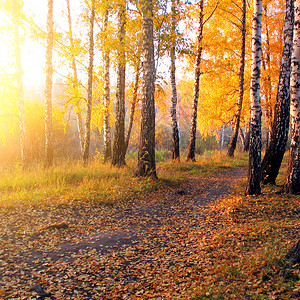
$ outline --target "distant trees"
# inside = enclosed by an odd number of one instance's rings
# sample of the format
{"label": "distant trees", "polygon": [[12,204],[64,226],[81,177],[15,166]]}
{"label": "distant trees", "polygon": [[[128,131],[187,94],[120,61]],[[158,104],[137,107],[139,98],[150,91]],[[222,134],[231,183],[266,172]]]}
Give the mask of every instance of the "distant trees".
{"label": "distant trees", "polygon": [[19,115],[20,141],[20,146],[21,162],[23,167],[26,167],[28,163],[29,154],[26,125],[25,118],[24,96],[23,85],[23,73],[21,59],[21,43],[19,33],[20,19],[21,9],[19,1],[13,0],[12,3],[12,13],[14,29],[15,53],[16,65],[17,87],[17,92]]}
{"label": "distant trees", "polygon": [[[64,123],[66,133],[70,128],[71,138],[66,142],[75,145],[73,155],[80,155],[85,165],[88,161],[90,154],[96,154],[106,162],[119,167],[125,165],[126,150],[133,151],[139,149],[137,173],[142,176],[156,176],[155,166],[155,144],[159,150],[167,147],[173,159],[180,158],[179,143],[183,150],[187,147],[187,160],[195,161],[195,154],[203,152],[202,145],[196,143],[197,134],[203,141],[208,136],[216,146],[222,144],[225,131],[225,144],[232,130],[228,151],[229,157],[234,155],[239,133],[245,149],[251,132],[249,180],[247,194],[259,194],[258,179],[261,173],[263,183],[274,182],[284,152],[287,136],[288,118],[288,68],[291,47],[291,0],[287,0],[285,35],[285,45],[283,51],[276,106],[272,104],[275,98],[274,77],[279,75],[278,61],[281,48],[283,9],[281,2],[268,1],[264,3],[262,42],[255,35],[253,47],[258,52],[261,44],[262,56],[256,55],[256,63],[252,69],[252,77],[250,81],[250,39],[247,34],[251,16],[245,12],[253,8],[243,0],[234,1],[200,0],[196,3],[183,3],[177,0],[165,1],[127,2],[123,0],[115,2],[89,0],[71,4],[69,0],[64,1],[64,10],[61,14],[67,17],[61,24],[58,17],[55,34],[53,30],[53,1],[48,0],[47,30],[27,19],[34,31],[33,35],[38,41],[47,39],[47,54],[45,96],[45,140],[40,142],[45,149],[47,165],[53,164],[53,147],[59,148],[53,138],[56,134],[52,128],[52,105],[58,102],[63,112],[59,119]],[[54,65],[64,90],[60,100],[55,90],[52,96],[52,51]],[[26,132],[25,113],[26,107],[19,97],[21,156],[25,147],[22,131]],[[267,135],[261,133],[260,113],[274,117],[271,134],[267,132],[269,121],[262,123]],[[266,155],[262,163],[262,172],[258,172],[260,165],[260,151],[263,137],[268,136]],[[251,88],[251,125],[249,130],[249,93],[243,93]],[[17,68],[19,91],[21,91],[21,68]],[[141,126],[140,147],[138,142],[136,126]],[[170,72],[166,78],[165,68],[159,68],[167,62]],[[262,62],[262,78],[259,82],[260,58]],[[17,25],[17,12],[15,8],[13,24]],[[179,140],[179,121],[182,132]],[[262,107],[258,99],[262,93]],[[155,142],[155,135],[163,141]],[[17,41],[17,26],[15,26],[15,36]],[[20,60],[16,49],[16,61]],[[276,165],[277,172],[270,168]],[[260,19],[254,16],[254,23]],[[12,0],[15,6],[18,0]],[[76,17],[78,22],[71,22]],[[187,119],[192,116],[190,124]]]}
{"label": "distant trees", "polygon": [[84,147],[84,130],[82,121],[81,102],[81,95],[77,71],[76,57],[74,51],[75,46],[74,41],[72,25],[71,11],[70,4],[70,0],[66,0],[67,7],[68,19],[69,32],[68,32],[70,43],[70,56],[73,73],[72,81],[73,93],[73,101],[75,106],[75,110],[77,119],[77,125],[79,137],[80,144],[81,154],[82,155]]}
{"label": "distant trees", "polygon": [[47,38],[46,61],[46,72],[45,95],[45,158],[45,166],[51,166],[53,163],[53,143],[52,120],[52,85],[53,69],[52,62],[53,40],[54,31],[53,28],[53,0],[48,0],[48,4],[47,27]]}

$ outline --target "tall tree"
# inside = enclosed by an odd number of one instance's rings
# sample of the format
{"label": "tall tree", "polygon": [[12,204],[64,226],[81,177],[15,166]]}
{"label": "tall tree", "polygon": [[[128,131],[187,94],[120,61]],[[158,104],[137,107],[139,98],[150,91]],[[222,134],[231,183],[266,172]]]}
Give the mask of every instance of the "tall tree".
{"label": "tall tree", "polygon": [[197,115],[199,95],[200,77],[201,73],[200,66],[201,68],[201,63],[203,47],[203,31],[205,23],[211,18],[217,7],[219,3],[219,0],[216,5],[208,17],[204,21],[204,0],[200,0],[199,4],[199,24],[197,40],[197,50],[196,57],[195,72],[194,93],[191,123],[190,132],[189,143],[187,153],[187,161],[192,160],[190,161],[195,161],[195,149],[196,141],[197,119]]}
{"label": "tall tree", "polygon": [[284,46],[282,54],[280,72],[276,101],[274,111],[274,118],[271,131],[270,138],[262,163],[262,182],[265,184],[270,183],[275,184],[275,181],[278,174],[285,151],[288,137],[290,109],[290,85],[291,63],[291,58],[293,43],[294,4],[293,0],[286,0],[286,11],[284,29]]}
{"label": "tall tree", "polygon": [[263,8],[264,15],[265,33],[265,41],[266,47],[264,53],[262,50],[262,65],[265,75],[266,76],[262,76],[262,80],[264,84],[264,88],[261,90],[264,95],[264,102],[266,117],[266,145],[268,146],[270,138],[273,112],[272,97],[272,91],[271,68],[271,58],[270,35],[269,12],[268,3],[266,3]]}
{"label": "tall tree", "polygon": [[291,137],[291,144],[287,174],[283,187],[283,191],[287,193],[300,194],[300,67],[299,69],[300,61],[300,0],[295,0],[294,4],[295,6],[295,16],[293,34],[293,45],[291,65],[290,99]]}
{"label": "tall tree", "polygon": [[17,94],[18,100],[19,117],[20,137],[20,144],[21,162],[23,167],[26,167],[28,163],[28,147],[26,129],[25,114],[24,103],[23,80],[22,72],[21,55],[21,43],[19,34],[20,18],[20,3],[16,0],[12,0],[12,12],[14,28],[15,51],[16,65],[17,86],[18,88]]}
{"label": "tall tree", "polygon": [[195,161],[195,147],[196,141],[197,119],[198,102],[199,96],[199,88],[200,78],[201,70],[200,72],[202,53],[203,30],[204,24],[204,0],[200,0],[199,5],[199,25],[197,41],[197,53],[195,69],[195,77],[194,90],[193,109],[191,122],[189,142],[187,156],[187,160]]}
{"label": "tall tree", "polygon": [[46,60],[46,73],[45,96],[45,157],[46,155],[45,166],[47,167],[53,165],[53,144],[52,121],[52,86],[53,68],[52,63],[53,41],[53,0],[48,0],[48,4],[47,27],[47,37]]}
{"label": "tall tree", "polygon": [[77,125],[79,136],[81,154],[83,153],[84,137],[84,130],[82,120],[80,97],[79,85],[77,71],[76,61],[74,51],[74,42],[72,26],[72,22],[70,4],[70,0],[66,0],[67,5],[68,17],[69,32],[70,48],[71,59],[73,74],[73,89],[75,104],[75,111],[77,119]]}
{"label": "tall tree", "polygon": [[239,99],[237,105],[237,111],[234,118],[233,132],[231,138],[229,145],[227,154],[229,157],[233,157],[236,146],[239,130],[240,126],[240,122],[242,107],[244,92],[244,81],[245,59],[245,53],[246,31],[246,11],[247,7],[246,4],[246,0],[243,0],[242,13],[242,18],[241,31],[242,35],[241,42],[241,51],[240,62],[239,83]]}
{"label": "tall tree", "polygon": [[125,68],[126,64],[125,43],[125,35],[126,13],[126,1],[124,0],[118,4],[118,38],[119,42],[118,53],[117,82],[116,101],[116,114],[115,127],[113,148],[112,161],[112,165],[121,166],[125,165]]}
{"label": "tall tree", "polygon": [[171,7],[171,47],[170,51],[171,65],[171,70],[170,75],[172,91],[171,106],[172,133],[172,159],[180,159],[179,138],[179,130],[177,120],[177,105],[178,101],[177,97],[176,78],[176,14],[176,0],[172,0]]}
{"label": "tall tree", "polygon": [[252,55],[251,78],[250,94],[251,108],[250,131],[249,165],[248,174],[248,182],[246,190],[246,194],[251,195],[259,195],[261,191],[260,181],[261,177],[261,147],[262,143],[261,136],[261,113],[262,115],[260,99],[260,84],[261,62],[261,40],[262,0],[254,0],[254,6],[252,24]]}
{"label": "tall tree", "polygon": [[[103,152],[104,150],[104,162],[110,161],[111,157],[111,141],[110,118],[110,112],[109,108],[110,104],[110,51],[107,47],[106,42],[104,45],[104,52],[103,56],[104,64],[104,93],[103,98],[104,110],[103,129],[104,147]],[[104,25],[105,39],[108,40],[108,22],[109,10],[107,7],[105,11],[104,21]]]}
{"label": "tall tree", "polygon": [[136,173],[139,176],[150,177],[157,178],[155,158],[155,107],[154,98],[155,68],[154,53],[153,30],[153,5],[152,0],[144,0],[141,2],[142,14],[142,20],[143,24],[142,28],[143,36],[143,44],[142,48],[143,58],[143,82],[142,91],[141,126],[140,141],[138,157],[138,169]]}
{"label": "tall tree", "polygon": [[85,125],[85,131],[84,144],[82,158],[84,164],[85,166],[88,162],[89,156],[90,140],[90,136],[91,114],[92,109],[93,87],[93,70],[94,48],[94,32],[95,10],[95,0],[92,0],[91,5],[91,13],[89,21],[90,25],[89,38],[89,57],[88,78],[87,101],[87,107]]}

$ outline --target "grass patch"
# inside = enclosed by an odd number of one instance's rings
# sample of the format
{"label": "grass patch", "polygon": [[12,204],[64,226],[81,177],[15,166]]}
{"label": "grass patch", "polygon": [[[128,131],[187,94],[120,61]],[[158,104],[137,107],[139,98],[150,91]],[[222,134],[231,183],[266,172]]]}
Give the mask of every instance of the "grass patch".
{"label": "grass patch", "polygon": [[[185,162],[179,162],[165,161],[158,164],[158,171],[159,181],[154,181],[149,179],[133,177],[136,169],[136,158],[128,158],[126,167],[120,168],[113,167],[109,164],[101,164],[99,160],[95,160],[86,167],[82,167],[81,162],[65,162],[51,168],[47,169],[40,166],[36,166],[30,170],[24,171],[19,168],[1,170],[0,187],[0,205],[3,207],[13,207],[19,205],[43,205],[70,204],[75,201],[88,202],[94,202],[105,205],[114,205],[119,204],[144,193],[171,185],[175,185],[184,180],[189,176],[199,176],[208,175],[221,169],[235,167],[244,165],[244,156],[241,155],[234,159],[228,159],[224,153],[218,152],[214,152],[197,158],[197,163]],[[162,158],[165,153],[160,153]]]}
{"label": "grass patch", "polygon": [[228,158],[225,151],[210,151],[212,152],[207,152],[200,156],[196,156],[196,162],[187,162],[184,160],[174,162],[170,160],[169,161],[161,162],[159,165],[159,169],[163,171],[161,176],[167,176],[171,177],[174,176],[174,178],[183,179],[189,176],[206,176],[211,175],[222,170],[232,168],[238,168],[247,166],[248,162],[248,158],[247,154],[243,153],[236,153],[236,156],[233,158]]}
{"label": "grass patch", "polygon": [[[300,272],[299,267],[288,264],[284,257],[288,250],[299,238],[299,218],[300,196],[285,195],[277,194],[279,186],[264,186],[262,195],[258,197],[244,196],[245,181],[239,188],[236,195],[224,200],[216,209],[224,213],[224,226],[214,235],[210,241],[203,244],[205,266],[199,266],[203,273],[203,277],[198,292],[194,295],[194,299],[300,299]],[[284,166],[279,177],[279,183],[284,178],[285,168]]]}

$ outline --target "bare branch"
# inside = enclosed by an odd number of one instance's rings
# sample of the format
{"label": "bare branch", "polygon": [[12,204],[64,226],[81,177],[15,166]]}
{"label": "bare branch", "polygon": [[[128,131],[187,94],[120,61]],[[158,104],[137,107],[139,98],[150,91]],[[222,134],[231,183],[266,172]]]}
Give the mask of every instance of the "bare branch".
{"label": "bare branch", "polygon": [[218,1],[215,6],[211,13],[210,14],[207,18],[203,23],[203,27],[205,23],[211,18],[218,6],[220,2],[220,0],[218,0]]}

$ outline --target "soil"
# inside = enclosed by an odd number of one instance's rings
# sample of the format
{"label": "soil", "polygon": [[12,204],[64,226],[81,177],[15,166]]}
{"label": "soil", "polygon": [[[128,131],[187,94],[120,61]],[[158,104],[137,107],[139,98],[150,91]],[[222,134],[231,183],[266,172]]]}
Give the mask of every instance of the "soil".
{"label": "soil", "polygon": [[214,209],[215,205],[234,191],[235,186],[246,176],[246,169],[229,169],[209,177],[192,177],[179,186],[152,192],[140,199],[136,200],[125,207],[100,207],[94,204],[86,205],[73,203],[68,206],[50,207],[46,210],[32,207],[22,211],[0,212],[2,219],[2,243],[5,247],[0,250],[0,287],[0,295],[5,299],[186,299],[197,290],[197,260],[201,258],[201,240],[208,239],[221,227],[227,225],[222,211]]}

